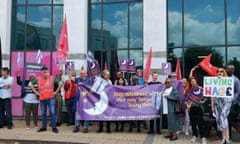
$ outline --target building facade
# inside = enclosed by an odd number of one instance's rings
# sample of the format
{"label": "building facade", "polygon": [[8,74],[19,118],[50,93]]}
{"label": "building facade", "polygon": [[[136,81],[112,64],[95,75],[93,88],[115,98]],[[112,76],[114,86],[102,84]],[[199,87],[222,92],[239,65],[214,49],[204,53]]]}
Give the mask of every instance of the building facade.
{"label": "building facade", "polygon": [[[58,66],[56,63],[56,52],[64,16],[65,15],[67,19],[68,29],[69,53],[68,60],[74,62],[77,70],[86,65],[86,55],[87,51],[91,50],[103,69],[105,62],[112,73],[118,70],[118,60],[122,58],[132,58],[136,60],[137,68],[144,68],[145,60],[151,47],[153,52],[151,70],[161,72],[161,63],[166,62],[171,62],[173,71],[175,67],[176,59],[179,58],[181,62],[182,74],[187,77],[191,68],[199,63],[209,53],[213,54],[211,64],[218,66],[224,66],[228,63],[233,63],[237,68],[237,75],[240,76],[240,64],[239,60],[240,48],[240,15],[239,0],[152,0],[0,0],[0,15],[1,19],[0,28],[2,65],[7,66],[11,68],[11,74],[14,76],[16,72],[23,67],[25,62],[36,62],[36,58],[38,49],[42,51],[42,63],[49,66],[51,73],[55,74],[55,70]],[[17,85],[18,89],[13,92],[13,103],[17,103],[13,110],[15,116],[22,116],[23,112],[16,106],[21,104],[20,93],[20,89]]]}

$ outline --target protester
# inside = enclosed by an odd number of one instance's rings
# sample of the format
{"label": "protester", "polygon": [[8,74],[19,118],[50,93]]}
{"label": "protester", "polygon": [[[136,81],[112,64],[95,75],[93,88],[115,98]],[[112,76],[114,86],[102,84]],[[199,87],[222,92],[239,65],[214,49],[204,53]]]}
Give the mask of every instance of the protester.
{"label": "protester", "polygon": [[138,69],[137,70],[136,75],[138,78],[138,85],[144,85],[143,71],[144,70]]}
{"label": "protester", "polygon": [[[139,80],[138,76],[134,75],[132,78],[133,87],[134,86],[138,86],[139,84]],[[134,121],[130,121],[129,124],[129,130],[127,131],[132,132],[133,128],[135,124]],[[141,121],[136,121],[137,131],[138,132],[140,133],[141,131]]]}
{"label": "protester", "polygon": [[[43,66],[41,70],[42,74],[43,75],[39,77],[35,80],[31,81],[30,86],[34,93],[39,96],[40,104],[42,115],[42,126],[38,131],[38,132],[42,132],[47,131],[47,115],[46,117],[47,105],[49,109],[50,110],[51,122],[52,130],[54,133],[58,133],[59,132],[57,128],[56,129],[56,124],[55,105],[55,100],[54,96],[60,91],[62,84],[59,80],[59,79],[54,78],[54,77],[49,75],[48,68],[45,66]],[[58,83],[58,87],[56,91],[54,91],[54,83]],[[38,84],[38,92],[34,87],[34,85]]]}
{"label": "protester", "polygon": [[165,87],[166,87],[163,92],[163,97],[167,99],[168,113],[168,127],[169,135],[165,136],[165,138],[169,138],[172,142],[173,141],[178,139],[177,134],[176,132],[180,130],[181,128],[180,124],[180,120],[176,113],[174,111],[174,106],[177,100],[179,100],[179,94],[177,90],[177,89],[172,86],[172,80],[168,78],[167,78],[165,82]]}
{"label": "protester", "polygon": [[235,70],[235,66],[233,65],[227,65],[226,70],[227,73],[229,77],[232,77],[234,81],[234,97],[232,101],[232,104],[230,114],[228,118],[229,120],[229,136],[231,141],[232,137],[232,127],[231,122],[232,120],[231,113],[234,112],[234,108],[237,104],[239,102],[238,100],[240,92],[240,81],[234,74]]}
{"label": "protester", "polygon": [[117,72],[116,75],[116,80],[114,81],[114,85],[117,85],[118,80],[121,78],[125,79],[124,80],[125,85],[128,85],[128,81],[124,78],[123,73],[124,72]]}
{"label": "protester", "polygon": [[[56,125],[59,126],[61,125],[62,121],[62,107],[63,101],[62,92],[61,94],[62,90],[60,90],[55,96],[55,103],[56,119]],[[56,76],[55,79],[57,79],[62,82],[63,85],[63,83],[62,76],[63,72],[61,69]],[[54,91],[56,91],[58,87],[58,83],[54,83]]]}
{"label": "protester", "polygon": [[[76,84],[79,85],[86,85],[90,86],[92,83],[91,79],[89,78],[88,77],[87,71],[82,67],[81,71],[80,72],[80,77],[77,77],[75,81]],[[77,114],[77,110],[76,110],[78,106],[79,105],[77,105],[80,98],[80,95],[76,95],[74,102],[73,111],[74,109],[76,116]],[[80,131],[80,120],[77,120],[76,118],[75,122],[75,126],[72,132],[74,132],[75,133]],[[83,133],[88,133],[89,121],[85,120],[84,120],[83,125],[83,129],[84,127]]]}
{"label": "protester", "polygon": [[[228,116],[230,112],[230,109],[232,105],[232,98],[228,98],[216,97],[211,99],[211,104],[212,112],[215,114],[216,118],[217,128],[221,130],[222,132],[222,140],[221,144],[229,144],[231,143],[229,137],[229,129]],[[227,75],[226,71],[222,68],[218,68],[217,71],[217,77],[221,78],[222,77],[227,77]]]}
{"label": "protester", "polygon": [[[154,124],[156,120],[156,130],[157,134],[161,134],[160,118],[161,116],[160,117],[154,120],[150,120],[149,124],[150,126],[150,130],[149,128],[148,134],[153,134],[155,132],[154,129]],[[148,83],[148,85],[157,84],[161,84],[160,80],[159,82],[158,79],[158,73],[157,72],[153,72],[152,75],[152,81]]]}
{"label": "protester", "polygon": [[[112,83],[110,79],[110,74],[108,70],[104,70],[101,74],[101,76],[106,82],[107,80],[108,85],[112,85]],[[106,129],[107,133],[111,133],[111,125],[110,121],[106,121]],[[97,132],[100,133],[103,131],[103,121],[100,121],[99,124],[99,130],[98,128]]]}
{"label": "protester", "polygon": [[66,80],[64,84],[65,96],[64,94],[65,102],[66,106],[68,115],[68,121],[67,126],[74,125],[75,117],[75,112],[73,110],[74,100],[76,96],[77,92],[77,83],[76,85],[75,80],[76,76],[74,75],[72,75],[71,78],[71,80]]}
{"label": "protester", "polygon": [[11,103],[12,93],[13,76],[12,78],[9,73],[9,69],[7,67],[3,67],[1,71],[2,75],[2,77],[0,79],[0,128],[2,128],[3,127],[5,122],[5,117],[7,121],[7,127],[8,129],[12,129],[12,107]]}
{"label": "protester", "polygon": [[[189,113],[187,109],[185,111],[184,121],[183,119],[184,123],[184,127],[185,135],[188,136],[189,134],[189,126],[190,122]],[[188,79],[184,78],[181,80],[182,84],[185,98],[185,103],[187,102],[187,98],[186,95],[187,97],[186,90],[187,84],[187,80]]]}
{"label": "protester", "polygon": [[207,143],[204,131],[203,110],[202,112],[201,105],[206,102],[206,99],[203,99],[203,91],[202,87],[199,86],[195,77],[190,77],[186,87],[185,92],[187,96],[187,110],[189,111],[190,119],[191,120],[193,136],[191,140],[192,143],[195,143],[196,139],[198,136],[197,126],[198,124],[198,128],[200,136],[200,137],[202,140],[202,144],[206,144]]}
{"label": "protester", "polygon": [[[115,131],[117,132],[121,131],[122,133],[124,130],[124,121],[116,121],[116,126]],[[124,82],[126,82],[124,78],[120,77],[117,81],[116,85],[121,86],[126,86],[126,83]],[[120,129],[119,127],[120,124]]]}
{"label": "protester", "polygon": [[[33,117],[34,127],[37,128],[38,128],[38,108],[39,100],[35,93],[31,90],[30,85],[29,85],[31,81],[35,80],[35,75],[34,73],[30,73],[29,75],[29,79],[24,81],[24,82],[21,81],[20,72],[20,70],[17,74],[17,84],[20,86],[22,86],[23,83],[24,88],[23,86],[22,96],[24,103],[25,116],[26,124],[26,128],[28,131],[31,127],[30,126],[31,113]],[[35,89],[37,89],[37,85],[34,85]]]}

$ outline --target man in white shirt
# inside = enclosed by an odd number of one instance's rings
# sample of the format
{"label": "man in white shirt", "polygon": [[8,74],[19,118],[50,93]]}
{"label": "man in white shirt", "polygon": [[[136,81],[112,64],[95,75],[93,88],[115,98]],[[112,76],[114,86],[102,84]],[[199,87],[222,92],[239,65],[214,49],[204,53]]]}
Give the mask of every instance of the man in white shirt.
{"label": "man in white shirt", "polygon": [[[5,68],[2,68],[2,77],[0,79],[0,128],[2,128],[4,124],[6,117],[7,123],[8,129],[12,129],[12,116],[11,105],[12,89],[11,89],[13,82],[13,76],[12,78],[9,74],[9,69],[7,67],[3,67]],[[5,115],[6,113],[6,116]]]}

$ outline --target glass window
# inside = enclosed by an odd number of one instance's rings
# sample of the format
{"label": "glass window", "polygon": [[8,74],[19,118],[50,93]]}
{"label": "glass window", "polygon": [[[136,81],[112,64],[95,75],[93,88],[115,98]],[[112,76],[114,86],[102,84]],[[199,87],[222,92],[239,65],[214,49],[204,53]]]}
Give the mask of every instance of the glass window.
{"label": "glass window", "polygon": [[168,0],[168,47],[173,47],[182,46],[182,1],[180,0]]}
{"label": "glass window", "polygon": [[130,4],[130,14],[129,16],[130,20],[129,24],[130,30],[129,35],[130,33],[130,48],[142,48],[143,46],[143,12],[142,3],[138,2],[135,2]]}
{"label": "glass window", "polygon": [[16,14],[15,12],[16,18],[15,25],[13,25],[14,31],[15,29],[14,38],[14,44],[13,49],[18,50],[23,50],[24,48],[24,43],[25,27],[25,23],[24,25],[25,19],[25,7],[19,6],[16,9]]}
{"label": "glass window", "polygon": [[102,2],[102,0],[89,0],[92,2],[90,3],[95,3]]}
{"label": "glass window", "polygon": [[29,50],[35,50],[39,49],[48,50],[51,48],[51,42],[50,44],[51,36],[51,10],[49,6],[29,6],[27,10],[27,28],[26,49]]}
{"label": "glass window", "polygon": [[63,4],[63,0],[53,0],[53,3],[56,4]]}
{"label": "glass window", "polygon": [[102,47],[102,35],[101,28],[102,30],[101,13],[101,5],[91,5],[90,10],[89,25],[90,23],[89,34],[89,38],[88,40],[90,45],[90,49],[101,49]]}
{"label": "glass window", "polygon": [[103,0],[103,2],[119,2],[124,1],[128,2],[128,0]]}
{"label": "glass window", "polygon": [[53,9],[53,34],[52,38],[53,46],[54,50],[57,50],[58,48],[59,37],[60,35],[63,22],[63,7],[61,6],[54,6]]}
{"label": "glass window", "polygon": [[189,0],[185,0],[184,3],[184,36],[185,46],[204,45],[210,45],[225,44],[225,40],[224,17],[224,0],[193,0],[195,1]]}
{"label": "glass window", "polygon": [[228,44],[240,44],[240,36],[239,38],[240,34],[240,8],[239,10],[240,1],[238,0],[227,0],[227,28]]}
{"label": "glass window", "polygon": [[137,68],[141,68],[142,70],[143,66],[143,51],[141,50],[131,50],[129,51],[130,57],[128,58],[135,59],[136,63],[136,66]]}
{"label": "glass window", "polygon": [[26,2],[26,0],[17,0],[17,4],[25,4]]}
{"label": "glass window", "polygon": [[127,3],[123,3],[125,4],[109,4],[103,5],[103,22],[102,20],[103,26],[103,47],[107,49],[122,48],[128,48],[128,7]]}
{"label": "glass window", "polygon": [[235,74],[239,79],[240,77],[240,57],[239,59],[240,51],[240,46],[236,46],[238,47],[228,47],[228,54],[227,58],[228,56],[228,62],[226,63],[231,64],[233,64],[235,67]]}
{"label": "glass window", "polygon": [[51,2],[51,0],[28,0],[28,4],[50,4]]}

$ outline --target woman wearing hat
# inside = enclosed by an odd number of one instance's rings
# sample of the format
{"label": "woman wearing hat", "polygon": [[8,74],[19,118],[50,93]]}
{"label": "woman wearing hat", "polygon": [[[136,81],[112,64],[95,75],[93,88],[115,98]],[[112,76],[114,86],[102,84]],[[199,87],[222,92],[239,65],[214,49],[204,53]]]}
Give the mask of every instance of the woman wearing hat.
{"label": "woman wearing hat", "polygon": [[[29,80],[25,80],[23,84],[24,88],[23,86],[22,96],[24,103],[25,116],[26,124],[26,129],[29,130],[30,128],[30,124],[31,112],[33,116],[34,127],[37,128],[38,128],[37,124],[38,120],[38,106],[39,102],[38,98],[34,92],[31,89],[29,85],[29,82],[35,79],[35,74],[31,73],[29,75]],[[17,84],[21,86],[22,86],[22,82],[20,76],[20,70],[17,74]],[[35,87],[37,87],[36,85]]]}

